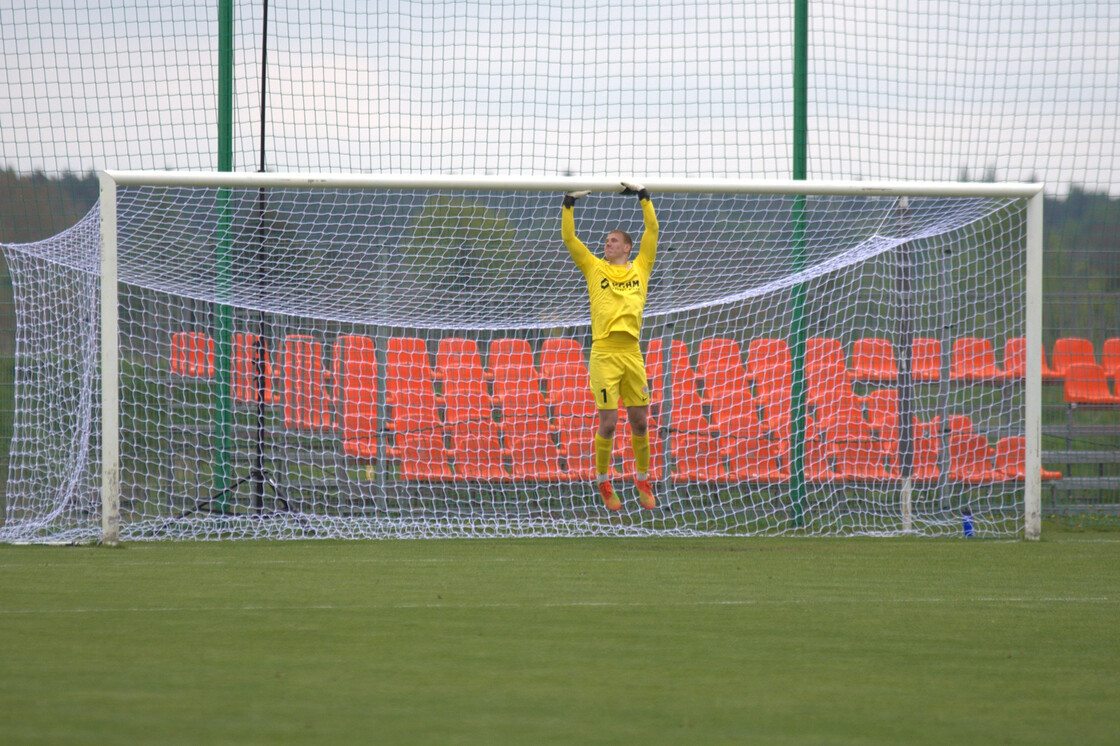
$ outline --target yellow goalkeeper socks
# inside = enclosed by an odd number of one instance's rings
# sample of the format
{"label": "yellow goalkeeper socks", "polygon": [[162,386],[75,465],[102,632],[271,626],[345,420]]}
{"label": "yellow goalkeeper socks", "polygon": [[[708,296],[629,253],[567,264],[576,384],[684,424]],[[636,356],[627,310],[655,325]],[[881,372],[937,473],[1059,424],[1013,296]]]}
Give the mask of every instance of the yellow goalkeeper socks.
{"label": "yellow goalkeeper socks", "polygon": [[613,453],[613,438],[604,438],[597,433],[595,434],[595,448],[596,468],[597,476],[601,479],[605,477],[609,478],[611,460]]}
{"label": "yellow goalkeeper socks", "polygon": [[632,448],[635,461],[635,470],[638,475],[648,475],[650,462],[650,450],[649,433],[642,435],[631,434],[631,438]]}

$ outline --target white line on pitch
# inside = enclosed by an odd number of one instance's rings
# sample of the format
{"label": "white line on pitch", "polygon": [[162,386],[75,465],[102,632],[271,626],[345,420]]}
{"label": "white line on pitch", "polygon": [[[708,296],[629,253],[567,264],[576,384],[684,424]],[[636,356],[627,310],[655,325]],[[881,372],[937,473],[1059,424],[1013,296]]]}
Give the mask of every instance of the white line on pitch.
{"label": "white line on pitch", "polygon": [[[361,557],[322,559],[285,558],[281,559],[210,560],[168,561],[111,561],[93,566],[94,559],[89,564],[89,568],[144,567],[186,567],[266,565],[295,565],[299,566],[345,564],[460,564],[467,562],[490,564],[540,564],[573,563],[585,564],[590,561],[585,557],[550,558],[546,557],[460,557],[451,556],[426,558],[393,558]],[[0,569],[74,567],[75,563],[48,562],[42,563],[30,562],[26,563],[0,563]],[[594,564],[640,561],[649,562],[649,556],[594,558]]]}
{"label": "white line on pitch", "polygon": [[753,599],[733,600],[642,602],[587,601],[534,603],[473,603],[429,602],[357,605],[306,605],[302,606],[280,605],[276,606],[254,605],[203,607],[122,607],[58,609],[0,609],[0,615],[133,613],[179,613],[317,611],[337,611],[341,612],[387,610],[430,609],[490,609],[577,608],[642,608],[671,606],[684,607],[758,606],[849,604],[933,604],[965,602],[983,604],[1113,604],[1120,599],[1109,597],[1007,597],[976,597],[967,599],[941,598],[879,599],[851,598],[809,599]]}

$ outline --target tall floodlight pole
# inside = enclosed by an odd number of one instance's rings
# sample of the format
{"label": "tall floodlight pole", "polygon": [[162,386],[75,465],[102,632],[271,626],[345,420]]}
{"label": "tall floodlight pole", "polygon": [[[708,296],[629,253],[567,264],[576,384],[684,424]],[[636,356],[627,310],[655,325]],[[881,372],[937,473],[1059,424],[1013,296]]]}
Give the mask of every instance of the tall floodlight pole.
{"label": "tall floodlight pole", "polygon": [[[228,488],[231,481],[232,423],[231,378],[232,310],[229,303],[232,291],[231,242],[231,209],[229,188],[219,188],[217,195],[218,220],[215,239],[216,297],[215,381],[216,387],[216,440],[213,491],[217,498],[211,508],[217,512],[227,512]],[[233,0],[219,0],[218,15],[219,54],[218,65],[218,123],[217,156],[219,173],[233,171]]]}
{"label": "tall floodlight pole", "polygon": [[[913,293],[913,248],[910,241],[901,244],[896,250],[895,282],[897,330],[896,340],[899,351],[897,384],[898,396],[897,430],[899,434],[897,465],[901,479],[900,490],[900,513],[903,532],[911,533],[913,524],[913,461],[914,447],[913,416],[915,411],[913,377],[913,331],[912,308],[914,302]],[[900,233],[909,235],[910,212],[909,197],[902,196],[898,198],[896,210]]]}
{"label": "tall floodlight pole", "polygon": [[[790,482],[791,516],[794,525],[804,525],[805,499],[804,460],[805,448],[806,383],[804,362],[806,343],[804,312],[806,290],[804,284],[798,284],[792,290],[790,345],[791,349],[790,438]],[[792,178],[796,181],[807,179],[807,68],[808,46],[808,0],[795,0],[794,32],[793,97],[793,133]],[[796,273],[803,269],[805,262],[805,195],[793,195],[791,214],[792,263],[791,272]]]}
{"label": "tall floodlight pole", "polygon": [[[267,383],[268,331],[264,309],[258,311],[258,326],[254,357],[254,387],[256,403],[256,423],[251,474],[252,506],[255,513],[260,514],[264,508],[264,490],[266,479],[264,464],[265,392]],[[268,1],[263,1],[261,72],[260,81],[260,141],[258,173],[266,172],[266,133],[267,111],[266,105],[267,77],[267,63]],[[264,244],[264,226],[267,207],[266,190],[262,187],[258,190],[255,271],[259,287],[263,289],[265,282],[263,275],[267,254]]]}

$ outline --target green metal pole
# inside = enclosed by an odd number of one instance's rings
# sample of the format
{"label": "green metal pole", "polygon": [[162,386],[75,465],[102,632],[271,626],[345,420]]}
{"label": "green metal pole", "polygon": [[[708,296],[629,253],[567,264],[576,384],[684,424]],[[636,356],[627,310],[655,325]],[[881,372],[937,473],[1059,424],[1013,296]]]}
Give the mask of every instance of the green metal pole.
{"label": "green metal pole", "polygon": [[795,0],[794,48],[793,133],[793,180],[803,180],[807,179],[807,117],[808,43],[808,0]]}
{"label": "green metal pole", "polygon": [[[791,519],[796,526],[804,526],[805,500],[804,458],[805,420],[806,415],[804,362],[806,343],[806,333],[804,320],[805,286],[799,285],[793,289],[791,308],[791,395],[790,458]],[[796,0],[794,26],[793,135],[792,171],[794,180],[805,180],[807,176],[807,76],[808,46],[808,0]],[[805,264],[805,196],[795,195],[791,212],[792,236],[792,271],[799,272]]]}
{"label": "green metal pole", "polygon": [[219,22],[218,26],[219,38],[218,105],[218,171],[232,171],[233,163],[232,149],[233,83],[233,0],[219,0]]}
{"label": "green metal pole", "polygon": [[[231,210],[229,189],[221,188],[217,196],[218,219],[215,254],[217,287],[215,358],[216,406],[216,431],[217,439],[214,469],[214,493],[217,497],[211,507],[217,512],[228,512],[229,487],[231,483],[231,437],[232,409],[230,379],[232,327],[232,310],[228,302],[231,292]],[[234,15],[233,0],[219,0],[218,11],[219,54],[218,67],[218,128],[217,157],[219,171],[233,171],[233,27]]]}

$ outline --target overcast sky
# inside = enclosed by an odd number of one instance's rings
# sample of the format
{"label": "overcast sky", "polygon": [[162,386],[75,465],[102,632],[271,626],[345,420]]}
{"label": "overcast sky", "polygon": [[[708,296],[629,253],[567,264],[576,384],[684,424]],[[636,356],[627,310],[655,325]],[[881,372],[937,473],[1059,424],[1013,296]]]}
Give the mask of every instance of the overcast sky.
{"label": "overcast sky", "polygon": [[[692,176],[789,178],[792,135],[792,2],[653,0],[641,4],[609,1],[386,2],[271,0],[269,10],[266,166],[269,170]],[[1073,183],[1120,196],[1120,3],[968,0],[964,2],[810,2],[809,155],[811,178],[956,179],[966,168],[974,180],[991,168],[1000,180],[1045,180],[1056,193]],[[0,0],[0,140],[3,166],[25,172],[128,168],[212,169],[216,167],[217,0],[69,2],[18,3]],[[235,163],[239,171],[258,168],[262,2],[238,3],[236,26]]]}

